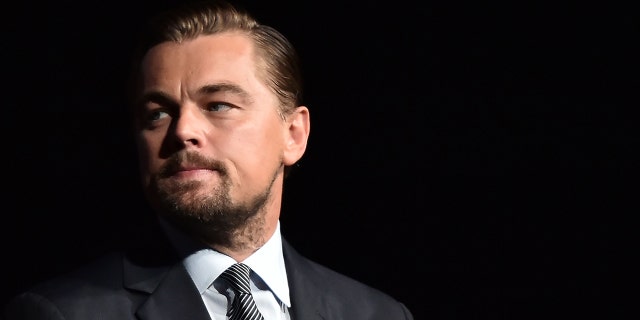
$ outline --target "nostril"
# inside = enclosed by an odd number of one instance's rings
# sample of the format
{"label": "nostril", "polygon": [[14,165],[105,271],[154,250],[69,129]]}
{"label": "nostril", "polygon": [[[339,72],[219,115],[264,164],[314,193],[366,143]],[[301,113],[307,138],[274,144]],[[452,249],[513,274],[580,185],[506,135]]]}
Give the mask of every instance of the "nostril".
{"label": "nostril", "polygon": [[198,145],[198,140],[194,138],[189,138],[191,139],[188,139],[184,141],[185,145]]}

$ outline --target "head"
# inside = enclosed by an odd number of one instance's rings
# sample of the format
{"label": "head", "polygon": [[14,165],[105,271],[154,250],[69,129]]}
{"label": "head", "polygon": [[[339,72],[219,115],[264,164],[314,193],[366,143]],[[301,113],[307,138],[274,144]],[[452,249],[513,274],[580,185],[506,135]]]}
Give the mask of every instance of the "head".
{"label": "head", "polygon": [[162,216],[180,228],[207,243],[229,246],[242,242],[258,243],[272,233],[280,213],[283,183],[286,171],[300,159],[305,151],[309,133],[309,111],[301,105],[302,87],[297,55],[293,47],[283,35],[274,29],[258,22],[247,13],[224,2],[191,2],[160,15],[151,21],[142,36],[132,75],[132,108],[142,184],[150,204]]}

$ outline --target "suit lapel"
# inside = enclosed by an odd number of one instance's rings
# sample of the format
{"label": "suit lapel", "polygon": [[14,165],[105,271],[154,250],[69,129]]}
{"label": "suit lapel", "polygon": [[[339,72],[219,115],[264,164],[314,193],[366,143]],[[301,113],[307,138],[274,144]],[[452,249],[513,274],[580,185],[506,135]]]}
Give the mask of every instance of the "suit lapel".
{"label": "suit lapel", "polygon": [[157,240],[140,250],[130,251],[124,259],[123,270],[124,287],[139,294],[135,294],[138,308],[135,312],[140,319],[167,320],[183,319],[198,320],[210,320],[208,312],[197,289],[183,265],[180,257],[176,255],[169,245],[162,236],[153,238]]}
{"label": "suit lapel", "polygon": [[166,273],[166,276],[161,280],[145,302],[140,307],[136,313],[141,319],[168,320],[179,319],[202,320],[210,320],[208,312],[197,289],[182,264],[178,263]]}
{"label": "suit lapel", "polygon": [[310,273],[311,268],[309,268],[307,260],[299,254],[283,239],[283,251],[289,284],[292,304],[291,312],[293,320],[313,320],[328,319],[326,312],[328,309],[327,304],[320,292],[316,284],[311,280],[315,276]]}

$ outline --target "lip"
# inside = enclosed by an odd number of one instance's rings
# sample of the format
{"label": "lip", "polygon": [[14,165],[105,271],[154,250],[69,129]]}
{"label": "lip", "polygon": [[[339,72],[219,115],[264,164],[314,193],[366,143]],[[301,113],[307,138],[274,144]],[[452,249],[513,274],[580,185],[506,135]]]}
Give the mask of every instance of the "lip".
{"label": "lip", "polygon": [[182,165],[178,167],[176,171],[184,171],[201,170],[209,170],[211,169],[201,166]]}
{"label": "lip", "polygon": [[184,172],[199,171],[212,171],[212,170],[205,168],[181,168],[177,170],[176,173]]}
{"label": "lip", "polygon": [[177,170],[173,172],[172,176],[179,178],[190,178],[188,179],[199,178],[209,177],[214,174],[215,174],[215,170],[208,169],[208,168],[195,167],[192,167],[188,168],[180,168]]}
{"label": "lip", "polygon": [[173,172],[175,173],[193,171],[201,170],[205,170],[212,171],[212,169],[208,167],[201,165],[186,163],[181,163],[173,168]]}
{"label": "lip", "polygon": [[180,161],[177,159],[170,159],[161,170],[163,172],[159,175],[169,178],[170,177],[194,177],[207,175],[209,176],[212,174],[218,175],[222,173],[220,169],[214,164],[208,163],[204,160],[198,161],[188,161],[188,159],[179,159],[183,161]]}

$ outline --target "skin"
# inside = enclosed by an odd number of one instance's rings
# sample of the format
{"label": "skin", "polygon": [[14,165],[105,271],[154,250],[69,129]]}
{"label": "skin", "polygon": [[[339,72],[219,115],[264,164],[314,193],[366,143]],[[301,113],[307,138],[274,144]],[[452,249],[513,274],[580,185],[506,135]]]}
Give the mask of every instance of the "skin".
{"label": "skin", "polygon": [[159,214],[196,239],[240,262],[257,250],[274,234],[280,214],[284,175],[284,166],[292,165],[301,158],[306,148],[310,129],[309,112],[305,106],[298,106],[293,113],[283,116],[278,113],[279,100],[260,72],[260,63],[250,39],[245,34],[226,32],[221,34],[200,36],[182,43],[164,42],[150,48],[142,62],[143,84],[137,122],[137,143],[143,187],[151,205]]}

